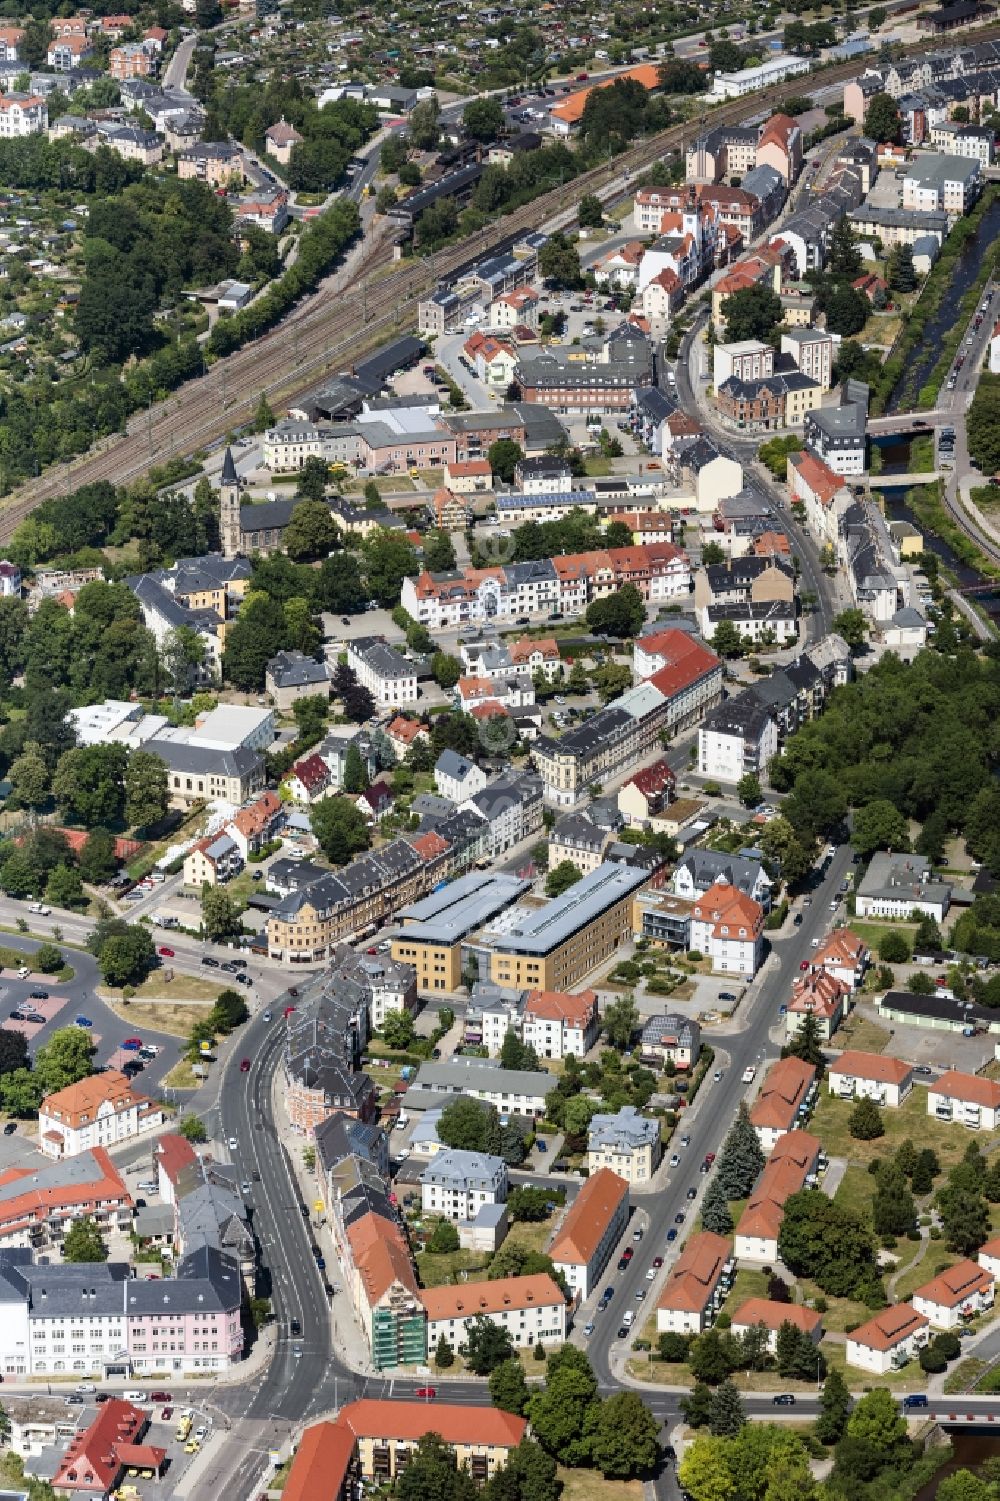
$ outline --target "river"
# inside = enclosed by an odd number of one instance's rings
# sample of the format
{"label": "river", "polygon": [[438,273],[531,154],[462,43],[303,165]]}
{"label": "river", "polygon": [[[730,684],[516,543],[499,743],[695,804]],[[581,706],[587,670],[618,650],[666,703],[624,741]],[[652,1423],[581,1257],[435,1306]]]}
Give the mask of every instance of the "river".
{"label": "river", "polygon": [[886,404],[886,412],[891,414],[903,408],[911,410],[917,393],[928,379],[940,355],[942,343],[957,322],[961,300],[977,278],[985,252],[1000,236],[1000,196],[991,203],[977,227],[976,232],[963,248],[956,261],[948,287],[940,307],[927,324],[920,344],[911,354],[907,368],[894,388]]}
{"label": "river", "polygon": [[966,1468],[971,1469],[988,1459],[1000,1457],[1000,1441],[995,1435],[959,1433],[951,1437],[954,1456],[917,1494],[913,1501],[934,1501],[942,1480],[959,1469]]}

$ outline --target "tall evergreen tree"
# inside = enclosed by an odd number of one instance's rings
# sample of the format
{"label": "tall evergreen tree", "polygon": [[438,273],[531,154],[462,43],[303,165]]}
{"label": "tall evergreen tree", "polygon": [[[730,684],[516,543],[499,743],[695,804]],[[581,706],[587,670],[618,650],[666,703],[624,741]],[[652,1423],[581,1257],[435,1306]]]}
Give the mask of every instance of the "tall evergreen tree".
{"label": "tall evergreen tree", "polygon": [[707,1189],[702,1204],[702,1223],[705,1229],[721,1235],[729,1235],[733,1229],[733,1220],[726,1197],[722,1189],[718,1176],[714,1176]]}
{"label": "tall evergreen tree", "polygon": [[737,1389],[731,1380],[727,1379],[713,1392],[709,1417],[709,1429],[714,1437],[735,1437],[746,1423],[746,1415]]}
{"label": "tall evergreen tree", "polygon": [[759,1140],[750,1120],[748,1109],[745,1102],[741,1102],[737,1118],[727,1136],[717,1164],[716,1178],[727,1201],[747,1197],[764,1166],[765,1158]]}

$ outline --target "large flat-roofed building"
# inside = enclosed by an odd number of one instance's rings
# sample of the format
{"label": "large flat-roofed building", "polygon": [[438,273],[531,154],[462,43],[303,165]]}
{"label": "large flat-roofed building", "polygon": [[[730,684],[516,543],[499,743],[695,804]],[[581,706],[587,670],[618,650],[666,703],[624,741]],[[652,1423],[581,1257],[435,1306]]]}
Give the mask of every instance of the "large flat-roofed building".
{"label": "large flat-roofed building", "polygon": [[593,1291],[628,1223],[629,1203],[629,1186],[625,1180],[609,1169],[602,1168],[588,1178],[567,1214],[548,1252],[557,1272],[562,1272],[571,1293],[583,1302]]}
{"label": "large flat-roofed building", "polygon": [[496,984],[518,988],[568,991],[632,938],[632,897],[650,878],[648,871],[623,865],[603,864],[555,899],[536,909],[521,909],[510,915],[491,933],[483,935],[490,952],[490,977]]}
{"label": "large flat-roofed building", "polygon": [[481,873],[472,873],[451,883],[401,911],[397,916],[403,927],[392,940],[391,958],[413,966],[416,971],[418,992],[453,992],[462,982],[462,948],[464,942],[496,917],[530,889],[530,882],[501,874],[485,876]]}

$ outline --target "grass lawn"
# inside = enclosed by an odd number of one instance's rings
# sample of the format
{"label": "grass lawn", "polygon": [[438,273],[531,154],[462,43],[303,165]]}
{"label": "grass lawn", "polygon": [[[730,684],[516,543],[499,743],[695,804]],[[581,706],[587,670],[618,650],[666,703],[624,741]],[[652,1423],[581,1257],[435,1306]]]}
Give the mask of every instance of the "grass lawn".
{"label": "grass lawn", "polygon": [[[128,1004],[133,1005],[147,999],[169,999],[180,1001],[201,1001],[214,1003],[223,989],[229,988],[216,979],[210,979],[175,972],[171,980],[166,979],[162,970],[154,970],[135,990],[133,1000]],[[97,993],[108,1001],[118,1001],[122,999],[121,991],[101,985]]]}
{"label": "grass lawn", "polygon": [[912,942],[916,929],[916,924],[905,922],[877,922],[861,921],[851,918],[850,927],[869,947],[873,953],[877,953],[879,940],[888,933],[901,933],[907,940],[912,950]]}
{"label": "grass lawn", "polygon": [[947,1267],[954,1264],[960,1259],[957,1254],[946,1249],[943,1241],[930,1243],[928,1250],[919,1264],[902,1273],[895,1287],[894,1301],[898,1303],[908,1300],[916,1288],[929,1282]]}
{"label": "grass lawn", "polygon": [[168,1073],[161,1082],[165,1088],[190,1089],[197,1089],[204,1080],[194,1073],[194,1065],[186,1059],[181,1059]]}
{"label": "grass lawn", "polygon": [[[491,1259],[491,1253],[461,1250],[439,1254],[423,1251],[415,1257],[421,1284],[426,1287],[446,1285],[460,1281],[459,1273],[467,1273],[469,1280],[485,1279],[487,1267]],[[535,1251],[544,1251],[550,1239],[557,1215],[553,1215],[543,1221],[531,1223],[519,1222],[512,1226],[504,1244],[514,1243]]]}
{"label": "grass lawn", "polygon": [[130,1025],[144,1027],[173,1036],[187,1037],[195,1023],[207,1019],[212,1008],[210,1004],[197,1000],[176,1003],[137,1002],[125,1003],[103,997],[117,1016]]}
{"label": "grass lawn", "polygon": [[591,477],[606,477],[611,474],[611,463],[609,459],[601,455],[592,455],[585,459],[585,473]]}
{"label": "grass lawn", "polygon": [[890,1032],[878,1023],[855,1012],[851,1017],[846,1019],[836,1033],[832,1042],[832,1046],[843,1048],[849,1047],[857,1050],[878,1053],[883,1052],[890,1039]]}
{"label": "grass lawn", "polygon": [[[27,963],[31,967],[32,954],[16,948],[4,946],[0,946],[0,968],[16,970]],[[63,964],[59,969],[42,977],[54,983],[60,983],[72,980],[76,972],[69,964]]]}
{"label": "grass lawn", "polygon": [[562,1495],[563,1501],[642,1501],[644,1489],[641,1481],[630,1482],[604,1479],[598,1471],[570,1469],[558,1466],[558,1476],[563,1485]]}
{"label": "grass lawn", "polygon": [[819,1137],[830,1157],[843,1157],[865,1166],[872,1158],[890,1156],[907,1137],[918,1147],[931,1147],[938,1154],[943,1175],[962,1158],[969,1141],[969,1134],[961,1125],[941,1122],[927,1116],[926,1108],[927,1096],[923,1089],[914,1089],[898,1109],[886,1109],[881,1113],[885,1130],[883,1136],[870,1141],[858,1141],[849,1134],[848,1123],[854,1102],[841,1100],[827,1093],[822,1094],[809,1127],[810,1132]]}
{"label": "grass lawn", "polygon": [[876,1375],[846,1365],[846,1344],[824,1340],[821,1346],[828,1368],[837,1368],[852,1391],[867,1391],[877,1387],[886,1387],[895,1393],[920,1392],[926,1390],[927,1377],[916,1360],[910,1361],[903,1369]]}
{"label": "grass lawn", "polygon": [[768,1299],[768,1278],[760,1268],[740,1267],[738,1271],[729,1295],[724,1305],[724,1310],[732,1318],[746,1300],[757,1297]]}
{"label": "grass lawn", "polygon": [[382,496],[405,492],[412,492],[415,488],[412,479],[407,475],[382,475],[356,479],[346,483],[343,488],[346,493],[363,494],[367,484],[374,483]]}
{"label": "grass lawn", "polygon": [[852,1299],[834,1297],[824,1294],[816,1284],[807,1279],[803,1278],[798,1280],[797,1285],[805,1301],[812,1302],[823,1296],[827,1303],[827,1310],[822,1315],[824,1329],[833,1332],[844,1332],[848,1326],[854,1327],[871,1317],[872,1311],[860,1302]]}
{"label": "grass lawn", "polygon": [[834,1196],[835,1201],[838,1205],[863,1218],[868,1217],[876,1188],[875,1179],[867,1170],[855,1164],[849,1164]]}
{"label": "grass lawn", "polygon": [[957,1394],[973,1390],[987,1368],[987,1362],[971,1355],[962,1360],[950,1370],[945,1379],[943,1388],[946,1395]]}

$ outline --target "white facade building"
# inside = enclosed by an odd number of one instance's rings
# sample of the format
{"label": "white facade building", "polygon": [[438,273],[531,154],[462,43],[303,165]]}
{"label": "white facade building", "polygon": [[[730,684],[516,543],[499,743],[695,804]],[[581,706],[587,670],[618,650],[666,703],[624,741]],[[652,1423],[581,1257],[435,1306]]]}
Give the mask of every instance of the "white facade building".
{"label": "white facade building", "polygon": [[454,1221],[472,1220],[484,1205],[500,1203],[506,1201],[508,1177],[506,1164],[502,1158],[484,1153],[459,1150],[448,1150],[439,1153],[420,1176],[422,1213],[442,1216]]}

